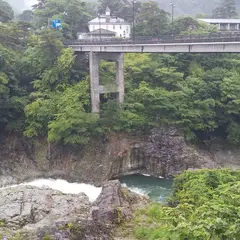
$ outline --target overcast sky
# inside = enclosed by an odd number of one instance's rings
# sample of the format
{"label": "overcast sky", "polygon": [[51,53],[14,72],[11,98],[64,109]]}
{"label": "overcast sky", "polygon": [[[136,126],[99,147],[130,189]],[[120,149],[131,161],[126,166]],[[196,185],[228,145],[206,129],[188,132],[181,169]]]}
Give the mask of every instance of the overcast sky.
{"label": "overcast sky", "polygon": [[31,7],[33,5],[37,3],[37,0],[25,0],[25,3],[27,7]]}

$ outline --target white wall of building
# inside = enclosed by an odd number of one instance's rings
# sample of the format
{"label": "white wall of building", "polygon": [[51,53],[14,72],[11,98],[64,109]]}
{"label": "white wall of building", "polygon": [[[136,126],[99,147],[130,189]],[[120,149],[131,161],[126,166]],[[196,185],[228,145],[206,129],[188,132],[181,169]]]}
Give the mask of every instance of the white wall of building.
{"label": "white wall of building", "polygon": [[240,19],[197,19],[204,22],[210,25],[212,25],[216,26],[218,30],[230,30],[234,31],[235,30],[240,30]]}
{"label": "white wall of building", "polygon": [[89,30],[90,32],[96,30],[100,29],[100,26],[102,30],[103,29],[114,32],[116,33],[116,37],[129,38],[131,37],[131,26],[130,24],[122,23],[101,23],[97,22],[99,23],[89,23]]}

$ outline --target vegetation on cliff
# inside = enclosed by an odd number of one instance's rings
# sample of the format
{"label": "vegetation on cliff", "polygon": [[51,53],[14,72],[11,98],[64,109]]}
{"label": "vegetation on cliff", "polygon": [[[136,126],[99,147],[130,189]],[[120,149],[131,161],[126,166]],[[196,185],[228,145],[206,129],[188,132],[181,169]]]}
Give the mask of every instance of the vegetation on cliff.
{"label": "vegetation on cliff", "polygon": [[169,201],[168,206],[157,204],[152,204],[146,209],[139,211],[135,219],[136,223],[135,234],[138,239],[148,240],[165,239],[171,239],[178,240],[182,239],[195,240],[219,240],[228,239],[235,240],[239,239],[240,233],[239,208],[240,206],[240,171],[224,170],[200,170],[202,171],[187,172],[177,177],[174,182],[173,195]]}
{"label": "vegetation on cliff", "polygon": [[[118,105],[112,94],[104,94],[100,120],[90,112],[90,106],[88,60],[85,55],[75,56],[70,48],[64,48],[63,41],[67,39],[74,39],[79,28],[86,26],[88,21],[95,15],[95,9],[93,5],[78,0],[64,1],[40,1],[34,8],[33,12],[24,12],[19,19],[25,20],[12,22],[12,12],[8,5],[4,3],[6,11],[0,15],[4,20],[0,27],[0,128],[9,131],[18,131],[29,137],[40,136],[48,136],[48,140],[74,144],[86,144],[91,137],[101,136],[109,131],[146,131],[154,126],[167,125],[176,125],[183,130],[187,140],[211,140],[217,136],[237,145],[240,141],[240,90],[239,71],[240,59],[239,55],[235,54],[125,54],[125,63],[126,100],[123,106]],[[148,2],[141,4],[137,2],[136,17],[136,35],[153,35],[166,34],[172,31],[169,14],[162,10],[153,2]],[[174,24],[174,33],[204,33],[215,30],[201,24],[194,19],[188,17],[176,20]],[[114,65],[109,62],[102,62],[100,70],[101,82],[106,84],[114,82]],[[50,20],[59,17],[63,22],[63,30],[52,30],[47,27]],[[124,19],[128,17],[131,6],[121,5],[118,10],[122,10]],[[106,2],[100,0],[100,7],[105,8]],[[149,12],[154,7],[156,15]],[[164,27],[157,25],[164,22]]]}

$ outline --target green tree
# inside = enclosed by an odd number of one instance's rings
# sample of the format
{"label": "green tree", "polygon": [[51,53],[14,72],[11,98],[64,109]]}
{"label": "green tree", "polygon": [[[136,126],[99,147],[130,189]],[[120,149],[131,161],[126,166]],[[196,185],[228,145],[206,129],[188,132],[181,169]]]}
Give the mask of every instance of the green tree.
{"label": "green tree", "polygon": [[216,7],[213,11],[213,17],[218,18],[233,18],[237,17],[236,5],[236,1],[234,0],[222,0],[220,4],[220,6]]}
{"label": "green tree", "polygon": [[180,18],[175,21],[174,24],[174,33],[177,34],[205,34],[218,31],[216,27],[215,26],[211,26],[198,20],[191,17],[183,17],[185,18]]}
{"label": "green tree", "polygon": [[[105,14],[106,8],[109,7],[111,11],[112,14],[117,16],[118,17],[122,18],[126,21],[130,23],[134,22],[133,21],[133,14],[137,15],[140,11],[141,7],[141,2],[139,1],[135,1],[133,6],[133,1],[131,0],[114,0],[110,1],[106,0],[98,0],[99,5],[98,10],[99,13],[104,14]],[[134,14],[133,12],[134,10]]]}
{"label": "green tree", "polygon": [[173,195],[168,203],[168,207],[160,204],[153,204],[139,212],[135,221],[135,234],[138,239],[147,239],[151,240],[158,239],[174,239],[178,240],[183,239],[195,240],[210,239],[238,239],[240,232],[240,223],[238,218],[239,212],[239,205],[240,193],[239,189],[240,181],[240,172],[229,170],[204,170],[192,172],[188,171],[174,179]]}
{"label": "green tree", "polygon": [[164,10],[160,9],[156,2],[151,1],[142,4],[139,14],[136,15],[136,35],[145,36],[156,36],[167,33],[169,30],[169,13],[165,12]]}
{"label": "green tree", "polygon": [[47,1],[39,2],[39,4],[35,6],[34,10],[35,22],[36,26],[39,28],[48,26],[50,24],[50,20],[55,19],[61,19],[63,22],[63,31],[66,32],[70,31],[71,35],[76,38],[77,30],[82,27],[86,27],[88,22],[92,16],[88,13],[89,9],[87,4],[81,0],[67,0],[61,1],[49,0]]}
{"label": "green tree", "polygon": [[112,12],[117,12],[117,13],[121,12],[121,11],[125,4],[124,5],[124,1],[120,0],[121,1],[117,0],[110,1],[104,0],[100,0],[98,1],[99,5],[98,9],[99,13],[104,14],[105,14],[106,8],[109,7]]}
{"label": "green tree", "polygon": [[14,12],[11,6],[10,5],[10,4],[3,0],[0,0],[0,22],[5,22],[3,23],[11,21],[14,17]]}
{"label": "green tree", "polygon": [[18,16],[18,20],[21,21],[28,22],[32,22],[34,18],[33,11],[31,10],[25,10],[19,15]]}
{"label": "green tree", "polygon": [[21,50],[20,43],[16,37],[16,32],[12,31],[15,29],[16,25],[11,26],[3,24],[0,24],[0,87],[0,121],[1,129],[5,129],[6,126],[9,129],[21,130],[22,131],[24,127],[24,117],[23,110],[25,106],[28,102],[28,98],[24,89],[20,86],[20,82],[18,78],[18,60],[21,55]]}

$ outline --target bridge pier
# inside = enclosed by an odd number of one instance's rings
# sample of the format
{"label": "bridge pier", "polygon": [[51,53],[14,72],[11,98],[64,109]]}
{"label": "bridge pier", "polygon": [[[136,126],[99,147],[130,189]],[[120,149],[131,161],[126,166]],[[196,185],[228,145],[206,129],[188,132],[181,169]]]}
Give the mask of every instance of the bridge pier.
{"label": "bridge pier", "polygon": [[[90,52],[89,55],[90,78],[91,96],[92,112],[95,113],[99,113],[100,111],[100,94],[109,93],[118,93],[118,99],[120,103],[124,103],[124,54],[122,53],[112,53],[94,52]],[[115,84],[107,86],[100,85],[99,70],[99,66],[100,60],[108,60],[115,61],[116,63],[116,79]]]}

